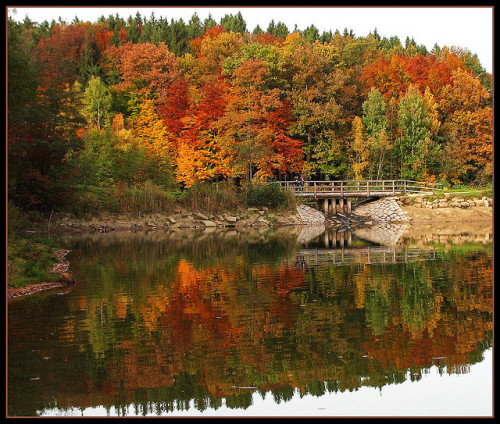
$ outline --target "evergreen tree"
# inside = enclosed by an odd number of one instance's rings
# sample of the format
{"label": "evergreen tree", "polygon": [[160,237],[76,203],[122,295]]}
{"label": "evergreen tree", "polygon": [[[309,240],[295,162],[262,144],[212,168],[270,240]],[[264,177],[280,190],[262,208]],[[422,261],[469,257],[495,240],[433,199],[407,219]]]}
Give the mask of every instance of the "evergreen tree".
{"label": "evergreen tree", "polygon": [[264,33],[264,32],[258,24],[253,31],[252,34],[255,35],[260,35]]}
{"label": "evergreen tree", "polygon": [[320,40],[323,43],[327,43],[333,40],[333,36],[331,32],[331,31],[326,32],[326,31],[321,35]]}
{"label": "evergreen tree", "polygon": [[196,38],[202,35],[204,31],[202,26],[201,21],[196,12],[195,12],[191,18],[188,23],[187,30],[187,36],[189,40],[191,40]]}
{"label": "evergreen tree", "polygon": [[287,26],[283,23],[284,22],[279,21],[276,26],[275,29],[275,36],[281,38],[285,38],[289,33]]}
{"label": "evergreen tree", "polygon": [[303,34],[304,38],[310,43],[315,43],[313,42],[319,39],[319,31],[314,25],[310,25],[309,27],[304,30],[302,34]]}
{"label": "evergreen tree", "polygon": [[217,24],[217,23],[212,17],[210,13],[209,13],[208,17],[204,20],[203,27],[204,32],[208,29],[215,27]]}
{"label": "evergreen tree", "polygon": [[188,43],[188,28],[182,18],[177,21],[171,20],[167,37],[167,44],[170,50],[177,56],[181,56],[186,53],[187,53],[189,48]]}
{"label": "evergreen tree", "polygon": [[99,58],[99,53],[95,41],[89,41],[94,38],[89,33],[89,37],[87,37],[83,51],[80,59],[78,81],[82,86],[86,86],[89,79],[93,76],[100,76],[101,70],[98,64]]}
{"label": "evergreen tree", "polygon": [[231,15],[226,15],[221,19],[220,23],[223,28],[228,32],[232,31],[233,32],[241,33],[242,34],[246,32],[246,24],[240,11],[236,16]]}

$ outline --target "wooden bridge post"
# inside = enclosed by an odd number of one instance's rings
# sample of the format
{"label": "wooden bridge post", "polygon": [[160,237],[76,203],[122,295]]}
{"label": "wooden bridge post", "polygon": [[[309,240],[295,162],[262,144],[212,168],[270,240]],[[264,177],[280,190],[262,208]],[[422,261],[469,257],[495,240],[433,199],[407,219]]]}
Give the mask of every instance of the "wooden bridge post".
{"label": "wooden bridge post", "polygon": [[345,199],[341,198],[339,200],[338,198],[337,213],[344,213],[344,200]]}
{"label": "wooden bridge post", "polygon": [[328,199],[326,198],[322,200],[323,204],[322,207],[323,205],[323,210],[325,214],[328,214],[329,210],[328,212]]}
{"label": "wooden bridge post", "polygon": [[351,214],[351,201],[350,199],[346,199],[346,202],[344,208],[344,214],[349,215]]}
{"label": "wooden bridge post", "polygon": [[328,207],[328,214],[331,215],[335,214],[336,210],[335,209],[335,199],[326,199],[326,200]]}

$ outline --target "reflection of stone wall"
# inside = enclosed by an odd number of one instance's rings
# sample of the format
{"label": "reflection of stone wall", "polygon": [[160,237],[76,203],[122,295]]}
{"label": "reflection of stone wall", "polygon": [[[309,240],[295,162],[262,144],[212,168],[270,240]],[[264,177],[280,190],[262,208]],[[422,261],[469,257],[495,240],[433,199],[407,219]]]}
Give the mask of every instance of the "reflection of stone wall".
{"label": "reflection of stone wall", "polygon": [[397,244],[397,243],[405,231],[409,226],[409,224],[391,224],[388,223],[384,224],[375,224],[368,227],[364,227],[353,230],[353,234],[357,237],[361,239],[383,245],[391,246]]}
{"label": "reflection of stone wall", "polygon": [[477,222],[434,222],[432,223],[425,223],[412,224],[405,232],[401,239],[401,242],[410,244],[425,248],[430,245],[440,244],[445,247],[449,247],[466,243],[475,243],[488,244],[493,242],[493,223]]}
{"label": "reflection of stone wall", "polygon": [[353,208],[353,212],[357,215],[363,216],[368,218],[375,222],[405,222],[410,220],[394,198],[384,198],[368,203],[362,204]]}
{"label": "reflection of stone wall", "polygon": [[306,226],[302,226],[301,229],[300,233],[297,238],[297,242],[302,243],[306,243],[314,239],[319,236],[325,232],[325,226],[323,225],[308,225]]}

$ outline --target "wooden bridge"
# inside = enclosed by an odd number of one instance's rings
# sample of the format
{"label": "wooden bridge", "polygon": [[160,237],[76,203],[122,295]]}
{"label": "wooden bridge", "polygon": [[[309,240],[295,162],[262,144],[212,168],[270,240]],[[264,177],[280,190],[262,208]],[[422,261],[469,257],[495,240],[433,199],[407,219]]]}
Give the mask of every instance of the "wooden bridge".
{"label": "wooden bridge", "polygon": [[351,214],[351,203],[352,199],[366,198],[376,197],[375,198],[404,195],[412,193],[422,193],[433,194],[440,184],[436,183],[422,182],[407,180],[342,180],[338,181],[306,181],[302,184],[295,181],[286,181],[274,182],[274,184],[279,184],[283,190],[289,190],[294,192],[296,196],[311,200],[318,202],[318,207],[326,212]]}
{"label": "wooden bridge", "polygon": [[426,193],[434,193],[439,185],[438,183],[421,182],[406,180],[344,180],[340,181],[305,181],[303,186],[294,181],[287,181],[275,182],[283,189],[293,190],[297,196],[301,197],[319,199],[317,198],[368,197],[380,197],[400,195],[423,192]]}

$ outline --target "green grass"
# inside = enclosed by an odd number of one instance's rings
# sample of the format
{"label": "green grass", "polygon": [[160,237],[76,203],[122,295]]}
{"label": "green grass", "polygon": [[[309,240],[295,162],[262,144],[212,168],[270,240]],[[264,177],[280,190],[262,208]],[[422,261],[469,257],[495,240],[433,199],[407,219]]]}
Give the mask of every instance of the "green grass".
{"label": "green grass", "polygon": [[442,199],[446,193],[450,193],[452,197],[460,197],[464,199],[475,199],[485,197],[489,198],[493,197],[493,190],[491,184],[490,184],[485,187],[469,187],[460,185],[456,185],[451,188],[447,188],[438,190],[432,195],[425,196],[426,200],[431,200]]}
{"label": "green grass", "polygon": [[7,281],[9,287],[23,287],[31,284],[45,282],[58,281],[59,277],[57,274],[51,274],[47,272],[56,261],[55,253],[56,247],[54,243],[50,240],[41,238],[31,239],[11,236],[8,241],[8,258]]}

